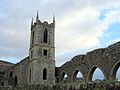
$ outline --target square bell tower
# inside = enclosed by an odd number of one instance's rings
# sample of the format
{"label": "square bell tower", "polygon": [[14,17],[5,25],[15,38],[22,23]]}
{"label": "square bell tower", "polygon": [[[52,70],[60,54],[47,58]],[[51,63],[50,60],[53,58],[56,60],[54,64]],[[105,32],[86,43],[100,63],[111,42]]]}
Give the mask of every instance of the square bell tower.
{"label": "square bell tower", "polygon": [[47,21],[41,22],[39,19],[38,10],[37,12],[36,20],[33,24],[33,20],[32,18],[31,27],[31,31],[30,44],[29,55],[30,59],[29,60],[28,77],[28,83],[29,85],[36,84],[34,85],[43,84],[54,84],[55,82],[55,48],[54,41],[55,25],[55,18],[53,15],[53,22],[49,24]]}

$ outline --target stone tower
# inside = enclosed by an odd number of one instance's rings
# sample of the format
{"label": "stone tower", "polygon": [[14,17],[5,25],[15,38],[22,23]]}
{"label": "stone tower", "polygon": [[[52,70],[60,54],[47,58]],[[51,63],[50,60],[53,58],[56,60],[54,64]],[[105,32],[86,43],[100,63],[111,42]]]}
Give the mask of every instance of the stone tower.
{"label": "stone tower", "polygon": [[41,84],[54,84],[55,82],[55,53],[54,38],[55,22],[55,18],[53,15],[53,22],[49,24],[46,21],[42,22],[39,20],[38,10],[37,13],[35,24],[34,22],[33,24],[33,20],[32,18],[31,27],[31,35],[30,42],[29,57],[30,57],[29,61],[28,78],[28,84],[36,84],[34,85]]}

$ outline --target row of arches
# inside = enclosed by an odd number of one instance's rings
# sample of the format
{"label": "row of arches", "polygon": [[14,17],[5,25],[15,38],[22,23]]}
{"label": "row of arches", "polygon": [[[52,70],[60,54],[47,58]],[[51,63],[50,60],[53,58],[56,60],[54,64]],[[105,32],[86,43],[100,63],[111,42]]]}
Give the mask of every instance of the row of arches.
{"label": "row of arches", "polygon": [[[107,79],[107,76],[106,76],[104,71],[100,68],[96,66],[93,66],[89,71],[87,77],[87,81],[94,81],[98,80],[102,81]],[[85,81],[85,79],[83,75],[80,71],[81,70],[76,69],[78,70],[75,70],[72,75],[73,76],[68,77],[67,73],[65,72],[63,72],[61,76],[60,81],[68,81],[68,83],[71,79],[73,82],[78,82]],[[111,76],[111,80],[116,80],[120,81],[120,62],[116,64],[113,69],[110,76]]]}

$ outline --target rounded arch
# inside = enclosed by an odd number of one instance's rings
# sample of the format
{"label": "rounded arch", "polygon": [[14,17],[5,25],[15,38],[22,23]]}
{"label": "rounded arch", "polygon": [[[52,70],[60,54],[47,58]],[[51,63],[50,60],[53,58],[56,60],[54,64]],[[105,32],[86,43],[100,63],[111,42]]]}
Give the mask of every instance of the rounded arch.
{"label": "rounded arch", "polygon": [[47,80],[47,69],[45,67],[43,70],[43,80]]}
{"label": "rounded arch", "polygon": [[16,86],[18,81],[17,80],[17,76],[15,76],[14,81],[14,86]]}
{"label": "rounded arch", "polygon": [[110,79],[112,80],[116,80],[117,69],[118,70],[120,66],[120,60],[114,64],[112,70],[111,69]]}
{"label": "rounded arch", "polygon": [[[79,71],[81,70],[77,69],[73,72],[72,76],[72,80],[75,81],[79,79],[79,81],[83,81],[83,74]],[[80,74],[79,76],[77,75]],[[78,76],[78,77],[77,78],[77,76]]]}
{"label": "rounded arch", "polygon": [[92,81],[92,78],[94,73],[97,68],[100,69],[100,70],[104,76],[105,80],[106,78],[106,76],[104,70],[98,66],[94,65],[90,68],[90,69],[87,76],[87,81]]}
{"label": "rounded arch", "polygon": [[13,77],[13,73],[14,72],[10,71],[9,76],[9,78],[12,78]]}
{"label": "rounded arch", "polygon": [[48,42],[48,30],[46,29],[45,28],[43,38],[43,42],[46,43]]}
{"label": "rounded arch", "polygon": [[62,73],[60,77],[60,81],[62,81],[66,79],[69,79],[67,73],[63,72]]}

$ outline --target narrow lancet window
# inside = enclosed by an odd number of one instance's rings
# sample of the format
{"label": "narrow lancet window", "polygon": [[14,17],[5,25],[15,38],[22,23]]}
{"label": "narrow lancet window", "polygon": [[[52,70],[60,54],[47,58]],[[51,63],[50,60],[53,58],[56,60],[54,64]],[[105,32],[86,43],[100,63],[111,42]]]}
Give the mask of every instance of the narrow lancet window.
{"label": "narrow lancet window", "polygon": [[14,81],[14,86],[18,85],[17,84],[17,76],[15,76]]}
{"label": "narrow lancet window", "polygon": [[45,67],[43,70],[43,80],[47,80],[47,69]]}
{"label": "narrow lancet window", "polygon": [[29,75],[29,84],[31,81],[31,70],[30,68]]}
{"label": "narrow lancet window", "polygon": [[32,32],[32,46],[34,43],[34,32]]}
{"label": "narrow lancet window", "polygon": [[43,42],[46,43],[47,43],[48,39],[48,32],[46,28],[44,32]]}

